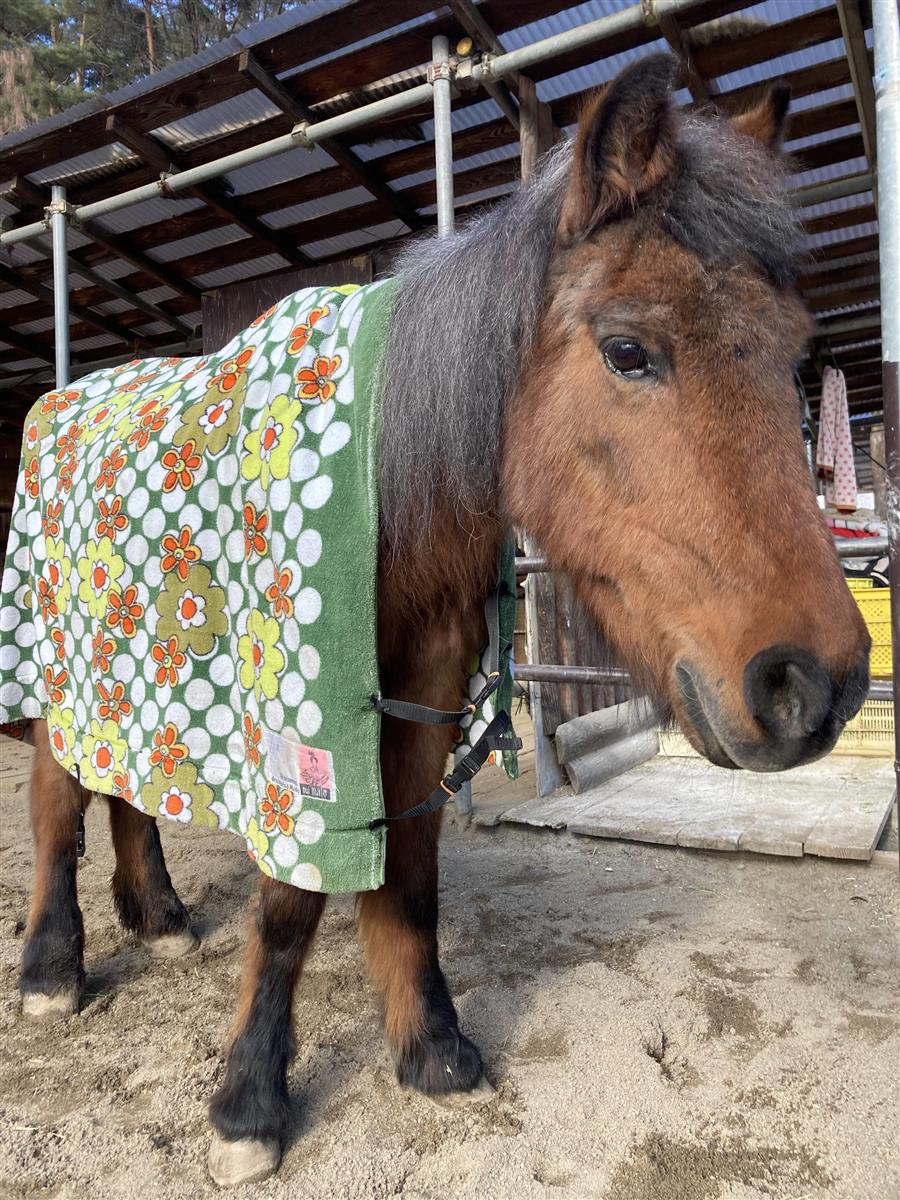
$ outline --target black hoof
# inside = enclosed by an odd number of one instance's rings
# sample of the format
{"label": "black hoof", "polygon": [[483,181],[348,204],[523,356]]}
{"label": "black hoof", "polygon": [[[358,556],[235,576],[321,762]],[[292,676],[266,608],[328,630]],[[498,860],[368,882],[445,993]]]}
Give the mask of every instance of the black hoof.
{"label": "black hoof", "polygon": [[210,1101],[209,1116],[214,1129],[223,1141],[234,1142],[248,1139],[256,1141],[276,1141],[282,1137],[290,1122],[291,1106],[283,1073],[272,1070],[262,1056],[254,1063],[243,1053],[244,1047],[237,1043],[231,1054],[223,1083]]}
{"label": "black hoof", "polygon": [[84,986],[83,952],[83,934],[80,929],[70,932],[41,930],[25,944],[19,981],[24,1011],[29,1015],[43,1015],[43,1008],[61,1013],[77,1011],[77,1001]]}
{"label": "black hoof", "polygon": [[173,890],[168,890],[154,895],[138,894],[127,888],[119,886],[114,877],[113,886],[113,896],[120,921],[124,928],[147,942],[176,935],[186,935],[196,941],[192,933],[189,913]]}
{"label": "black hoof", "polygon": [[395,1058],[398,1081],[404,1086],[411,1087],[431,1095],[471,1091],[479,1085],[483,1076],[483,1065],[480,1053],[476,1046],[456,1029],[437,1035],[428,1035],[417,1042],[406,1051]]}

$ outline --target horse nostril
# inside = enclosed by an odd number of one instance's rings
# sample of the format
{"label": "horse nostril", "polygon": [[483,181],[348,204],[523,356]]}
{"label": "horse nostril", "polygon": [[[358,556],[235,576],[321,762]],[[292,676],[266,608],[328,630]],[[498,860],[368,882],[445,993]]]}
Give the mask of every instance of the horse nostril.
{"label": "horse nostril", "polygon": [[761,652],[752,659],[745,670],[744,689],[748,710],[770,737],[782,739],[804,738],[821,729],[832,711],[834,687],[830,672],[809,652],[791,646],[775,646]]}

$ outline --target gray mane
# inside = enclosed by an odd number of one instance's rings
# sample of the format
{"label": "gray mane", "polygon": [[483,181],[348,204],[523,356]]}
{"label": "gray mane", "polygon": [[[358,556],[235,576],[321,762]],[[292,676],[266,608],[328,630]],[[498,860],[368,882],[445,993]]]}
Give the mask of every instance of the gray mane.
{"label": "gray mane", "polygon": [[418,531],[427,536],[436,495],[442,493],[455,502],[460,521],[467,526],[466,513],[482,513],[496,492],[499,443],[504,406],[514,389],[523,352],[531,342],[541,309],[546,271],[552,250],[570,161],[570,147],[565,144],[547,155],[538,178],[446,240],[433,237],[414,240],[394,265],[400,281],[386,346],[380,476],[383,537],[395,547]]}
{"label": "gray mane", "polygon": [[[546,277],[571,162],[572,144],[567,141],[546,155],[536,178],[448,239],[414,239],[395,264],[400,284],[386,345],[380,478],[382,535],[392,548],[428,538],[437,495],[450,502],[463,528],[475,527],[474,515],[495,511],[503,409],[515,390],[520,366],[531,343],[542,310]],[[683,115],[679,118],[675,171],[641,207],[646,218],[705,261],[734,261],[751,256],[779,287],[794,278],[799,256],[800,227],[785,195],[784,172],[771,154],[715,116]]]}

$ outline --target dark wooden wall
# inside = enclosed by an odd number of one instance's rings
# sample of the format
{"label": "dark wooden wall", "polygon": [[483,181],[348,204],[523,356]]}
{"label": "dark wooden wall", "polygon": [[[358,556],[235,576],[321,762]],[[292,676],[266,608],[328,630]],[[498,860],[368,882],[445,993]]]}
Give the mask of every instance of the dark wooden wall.
{"label": "dark wooden wall", "polygon": [[242,281],[202,294],[202,311],[203,353],[213,353],[225,346],[235,334],[248,327],[259,314],[290,293],[305,287],[373,282],[375,268],[370,255],[360,255],[341,262],[308,269],[291,269],[246,281]]}

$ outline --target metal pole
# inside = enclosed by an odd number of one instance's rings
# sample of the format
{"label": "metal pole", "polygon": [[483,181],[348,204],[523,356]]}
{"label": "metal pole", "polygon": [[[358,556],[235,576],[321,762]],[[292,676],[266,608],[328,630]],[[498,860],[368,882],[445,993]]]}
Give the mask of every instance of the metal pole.
{"label": "metal pole", "polygon": [[[840,558],[867,558],[880,557],[888,553],[889,545],[887,538],[878,537],[856,539],[850,538],[834,538],[836,552]],[[519,556],[515,561],[516,576],[524,576],[532,573],[549,572],[554,569],[543,555]]]}
{"label": "metal pole", "polygon": [[437,229],[439,238],[450,236],[454,230],[454,194],[451,101],[452,73],[450,64],[448,39],[443,36],[435,36],[432,41],[432,63],[430,75],[433,91],[437,214]]}
{"label": "metal pole", "polygon": [[869,171],[846,176],[817,185],[811,185],[788,192],[788,196],[794,204],[805,207],[819,204],[835,198],[861,194],[873,189],[873,178]]}
{"label": "metal pole", "polygon": [[[879,196],[879,236],[884,417],[886,450],[886,504],[891,566],[891,627],[893,656],[900,655],[900,485],[900,24],[896,0],[874,0],[873,11],[877,152]],[[895,802],[900,797],[900,675],[900,669],[893,675],[893,698],[895,745]]]}
{"label": "metal pole", "polygon": [[56,389],[66,388],[70,378],[69,351],[69,296],[67,234],[66,189],[55,184],[51,190],[51,214],[50,218],[52,241]]}
{"label": "metal pole", "polygon": [[658,25],[667,17],[675,17],[701,5],[706,0],[654,0],[653,3],[640,3],[564,32],[501,55],[487,55],[472,71],[472,77],[478,81],[502,77],[516,71],[526,70],[536,64],[615,35],[628,32],[637,28]]}
{"label": "metal pole", "polygon": [[[452,126],[452,70],[450,62],[448,38],[436,35],[432,41],[432,61],[428,76],[433,95],[434,130],[437,214],[437,230],[439,239],[451,236],[454,231],[454,204]],[[456,794],[455,802],[457,811],[462,816],[469,816],[473,810],[471,781],[466,781]]]}
{"label": "metal pole", "polygon": [[[80,221],[87,222],[112,212],[164,195],[173,195],[240,168],[302,146],[312,146],[317,142],[420,105],[431,99],[432,86],[425,83],[343,114],[308,125],[301,122],[290,133],[180,172],[163,176],[151,183],[70,210],[70,217],[76,224]],[[0,232],[0,245],[15,244],[39,236],[45,232],[44,221]]]}
{"label": "metal pole", "polygon": [[513,669],[514,680],[539,683],[574,684],[591,684],[596,685],[614,683],[631,684],[631,676],[626,670],[618,668],[597,668],[593,667],[537,663],[516,663]]}

